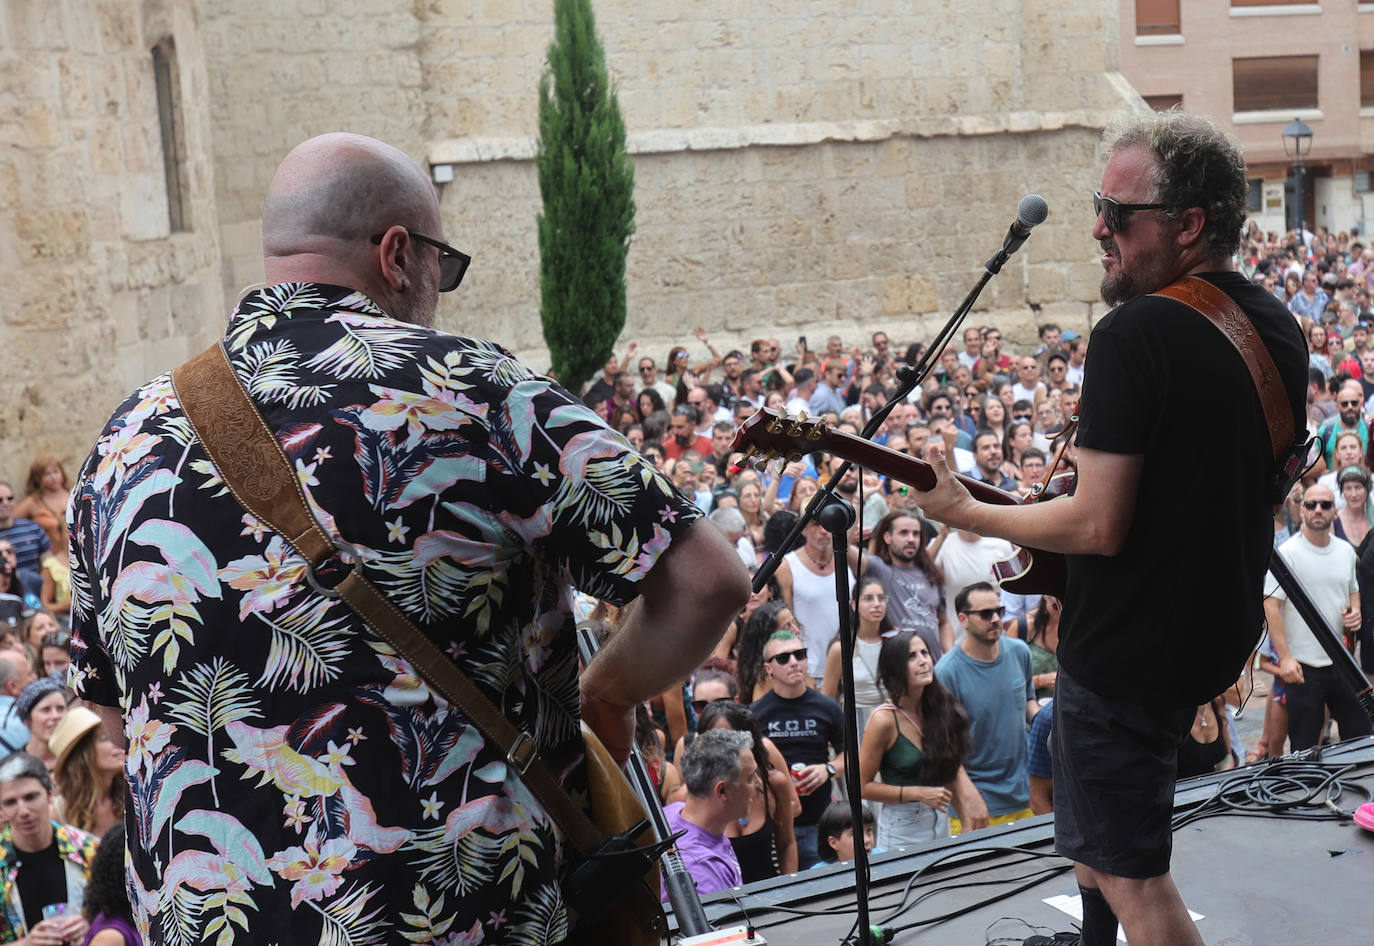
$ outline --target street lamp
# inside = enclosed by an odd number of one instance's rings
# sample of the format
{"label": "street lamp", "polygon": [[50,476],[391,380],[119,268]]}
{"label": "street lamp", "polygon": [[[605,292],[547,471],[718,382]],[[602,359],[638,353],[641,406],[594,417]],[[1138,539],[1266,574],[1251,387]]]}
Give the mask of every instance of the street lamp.
{"label": "street lamp", "polygon": [[1313,132],[1300,118],[1296,118],[1282,132],[1285,155],[1293,160],[1293,175],[1295,182],[1295,190],[1297,228],[1300,240],[1304,239],[1304,212],[1303,201],[1304,197],[1303,182],[1305,167],[1302,159],[1310,154]]}

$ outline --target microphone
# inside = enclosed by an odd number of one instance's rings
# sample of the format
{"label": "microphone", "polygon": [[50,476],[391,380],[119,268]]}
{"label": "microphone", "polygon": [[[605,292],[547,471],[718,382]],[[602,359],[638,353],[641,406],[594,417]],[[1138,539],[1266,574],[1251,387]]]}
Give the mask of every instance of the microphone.
{"label": "microphone", "polygon": [[1033,227],[1043,222],[1048,217],[1048,207],[1044,198],[1037,194],[1030,194],[1023,197],[1019,203],[1017,217],[1009,229],[1001,252],[1008,257],[1017,251],[1027,239]]}

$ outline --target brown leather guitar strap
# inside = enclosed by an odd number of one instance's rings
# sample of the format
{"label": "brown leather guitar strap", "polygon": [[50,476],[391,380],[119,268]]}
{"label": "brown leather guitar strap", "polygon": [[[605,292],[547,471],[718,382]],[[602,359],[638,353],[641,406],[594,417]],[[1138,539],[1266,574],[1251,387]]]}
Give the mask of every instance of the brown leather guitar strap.
{"label": "brown leather guitar strap", "polygon": [[1294,443],[1295,425],[1285,390],[1272,357],[1258,336],[1251,321],[1230,296],[1207,281],[1198,277],[1186,276],[1152,294],[1170,298],[1189,306],[1207,318],[1228,340],[1243,359],[1249,371],[1263,408],[1275,460],[1279,459]]}
{"label": "brown leather guitar strap", "polygon": [[[337,546],[310,512],[295,470],[236,377],[221,342],[173,370],[173,386],[193,430],[234,497],[252,515],[282,536],[307,562],[307,578],[318,594],[341,599],[410,663],[426,684],[456,707],[505,755],[509,769],[520,777],[575,848],[586,857],[596,852],[606,838],[540,761],[533,737],[516,729],[468,677],[360,571],[351,549],[345,544]],[[344,567],[346,577],[328,587],[320,583],[317,572],[330,572],[326,565]]]}

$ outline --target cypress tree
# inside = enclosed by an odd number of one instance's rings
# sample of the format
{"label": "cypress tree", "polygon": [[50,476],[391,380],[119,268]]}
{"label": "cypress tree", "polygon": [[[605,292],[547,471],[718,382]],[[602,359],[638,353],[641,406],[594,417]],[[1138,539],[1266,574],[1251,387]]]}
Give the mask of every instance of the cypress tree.
{"label": "cypress tree", "polygon": [[626,320],[625,269],[629,240],[634,228],[633,166],[625,150],[625,128],[597,34],[590,0],[554,0],[556,38],[549,48],[547,67],[540,80],[539,125],[536,165],[544,212],[538,216],[542,328],[558,382],[575,393],[603,367]]}

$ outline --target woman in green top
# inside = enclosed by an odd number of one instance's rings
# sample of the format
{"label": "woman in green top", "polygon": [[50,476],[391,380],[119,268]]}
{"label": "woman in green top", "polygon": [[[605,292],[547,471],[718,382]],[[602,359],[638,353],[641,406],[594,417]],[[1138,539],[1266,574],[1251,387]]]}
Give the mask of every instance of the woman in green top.
{"label": "woman in green top", "polygon": [[910,631],[885,638],[878,659],[878,675],[889,701],[878,708],[869,719],[859,749],[862,798],[883,803],[878,819],[878,847],[887,850],[949,836],[948,809],[952,798],[969,798],[976,791],[961,762],[970,745],[968,718],[960,703],[934,678],[933,662],[925,641]]}
{"label": "woman in green top", "polygon": [[1057,674],[1057,648],[1059,640],[1059,624],[1062,607],[1057,598],[1045,595],[1030,617],[1026,640],[1031,654],[1032,680],[1037,699],[1042,700],[1053,696]]}

